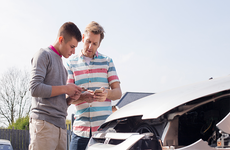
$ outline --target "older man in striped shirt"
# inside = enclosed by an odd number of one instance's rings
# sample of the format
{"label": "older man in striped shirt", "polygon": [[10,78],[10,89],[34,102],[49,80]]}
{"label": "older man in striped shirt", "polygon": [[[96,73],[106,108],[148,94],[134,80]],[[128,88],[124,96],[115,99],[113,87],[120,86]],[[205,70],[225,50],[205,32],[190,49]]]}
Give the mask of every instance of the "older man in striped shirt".
{"label": "older man in striped shirt", "polygon": [[[104,37],[104,30],[98,23],[94,21],[88,24],[82,37],[83,44],[83,48],[80,53],[69,60],[67,64],[68,78],[68,83],[74,83],[87,89],[87,91],[81,94],[80,98],[72,103],[76,105],[76,112],[74,117],[73,132],[70,148],[72,150],[81,150],[85,149],[91,136],[105,120],[108,116],[112,113],[111,100],[115,100],[120,98],[122,94],[120,87],[120,82],[118,77],[116,71],[114,64],[111,58],[97,52],[97,50],[100,45],[102,40]],[[93,92],[97,89],[101,89],[102,92]]]}

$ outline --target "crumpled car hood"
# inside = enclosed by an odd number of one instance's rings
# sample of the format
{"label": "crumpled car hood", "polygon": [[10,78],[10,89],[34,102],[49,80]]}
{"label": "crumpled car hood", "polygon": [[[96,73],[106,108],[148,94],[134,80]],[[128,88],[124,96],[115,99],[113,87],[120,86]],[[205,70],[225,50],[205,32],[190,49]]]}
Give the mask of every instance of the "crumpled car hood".
{"label": "crumpled car hood", "polygon": [[225,76],[227,77],[221,77],[214,79],[185,86],[184,86],[161,92],[148,96],[128,104],[112,114],[107,118],[105,122],[109,122],[113,120],[134,116],[142,116],[142,119],[152,119],[157,118],[170,110],[195,99],[214,94],[222,91],[229,90],[230,88],[230,76]]}

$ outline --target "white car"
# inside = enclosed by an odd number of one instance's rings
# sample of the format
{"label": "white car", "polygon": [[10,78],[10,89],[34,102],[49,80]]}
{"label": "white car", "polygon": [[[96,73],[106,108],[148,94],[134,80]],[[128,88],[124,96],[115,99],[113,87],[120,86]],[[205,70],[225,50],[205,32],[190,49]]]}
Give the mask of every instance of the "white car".
{"label": "white car", "polygon": [[12,146],[10,141],[5,139],[0,139],[0,150],[13,150]]}
{"label": "white car", "polygon": [[140,99],[126,105],[109,116],[105,122],[100,127],[97,132],[91,138],[87,147],[88,150],[223,150],[230,149],[230,80],[230,76],[217,78],[194,84],[173,89],[151,95]]}

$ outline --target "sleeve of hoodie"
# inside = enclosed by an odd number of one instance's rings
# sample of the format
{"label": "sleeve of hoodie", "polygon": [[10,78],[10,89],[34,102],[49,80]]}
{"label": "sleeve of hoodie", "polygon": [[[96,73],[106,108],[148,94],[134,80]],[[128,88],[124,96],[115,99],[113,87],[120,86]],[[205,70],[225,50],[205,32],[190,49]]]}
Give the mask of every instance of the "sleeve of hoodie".
{"label": "sleeve of hoodie", "polygon": [[41,49],[41,50],[37,52],[34,56],[31,61],[31,74],[30,87],[31,95],[34,97],[48,98],[51,96],[52,88],[52,87],[53,86],[44,84],[44,81],[46,77],[47,73],[48,66],[50,63],[50,59],[49,54],[45,51]]}

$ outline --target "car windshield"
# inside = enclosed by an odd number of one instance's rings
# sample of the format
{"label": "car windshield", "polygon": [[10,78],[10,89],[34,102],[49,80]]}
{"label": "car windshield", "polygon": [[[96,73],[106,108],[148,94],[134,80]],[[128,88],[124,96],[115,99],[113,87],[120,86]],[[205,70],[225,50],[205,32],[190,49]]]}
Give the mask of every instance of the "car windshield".
{"label": "car windshield", "polygon": [[9,145],[0,144],[0,150],[11,150],[11,146]]}

